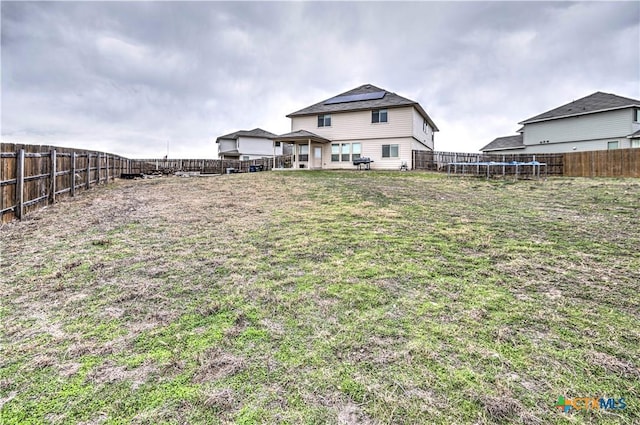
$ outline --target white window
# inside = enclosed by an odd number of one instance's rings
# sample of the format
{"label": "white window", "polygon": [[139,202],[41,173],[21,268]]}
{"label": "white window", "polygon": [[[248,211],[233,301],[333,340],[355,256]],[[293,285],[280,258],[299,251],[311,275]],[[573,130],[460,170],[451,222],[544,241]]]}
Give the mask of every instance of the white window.
{"label": "white window", "polygon": [[349,143],[337,144],[331,144],[331,162],[347,162],[361,157],[361,143]]}
{"label": "white window", "polygon": [[373,110],[372,113],[372,123],[379,123],[388,122],[388,114],[386,109],[382,109],[378,110]]}
{"label": "white window", "polygon": [[608,150],[618,149],[619,147],[619,142],[617,141],[611,141],[607,143],[607,146]]}
{"label": "white window", "polygon": [[640,148],[640,139],[632,139],[631,142],[631,147],[634,148]]}
{"label": "white window", "polygon": [[330,127],[331,125],[331,116],[330,114],[326,114],[324,115],[318,115],[318,127]]}
{"label": "white window", "polygon": [[241,158],[246,161],[246,160],[250,160],[250,157],[247,155],[245,155]]}
{"label": "white window", "polygon": [[308,161],[309,151],[309,145],[307,144],[303,144],[305,145],[299,145],[299,161]]}
{"label": "white window", "polygon": [[275,143],[275,147],[279,147],[281,146],[281,142],[280,141],[276,141]]}
{"label": "white window", "polygon": [[423,132],[428,134],[428,124],[426,120],[427,119],[423,119]]}
{"label": "white window", "polygon": [[350,151],[351,145],[349,144],[342,144],[341,147],[341,161],[346,161],[346,162],[350,161]]}
{"label": "white window", "polygon": [[634,121],[636,122],[640,122],[640,109],[635,109],[634,112]]}
{"label": "white window", "polygon": [[339,162],[340,160],[340,145],[338,144],[332,144],[331,147],[331,161],[334,162]]}
{"label": "white window", "polygon": [[357,159],[359,159],[361,156],[361,143],[353,143],[352,146],[352,160]]}
{"label": "white window", "polygon": [[399,157],[399,145],[397,144],[392,144],[390,145],[382,145],[382,158],[395,158]]}

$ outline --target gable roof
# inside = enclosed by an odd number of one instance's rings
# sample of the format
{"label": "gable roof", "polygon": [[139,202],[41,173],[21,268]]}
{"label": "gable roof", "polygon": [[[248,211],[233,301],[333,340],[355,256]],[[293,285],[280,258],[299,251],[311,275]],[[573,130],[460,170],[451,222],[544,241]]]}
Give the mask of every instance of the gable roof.
{"label": "gable roof", "polygon": [[504,150],[509,149],[521,149],[525,147],[523,141],[523,134],[518,134],[518,135],[502,137],[497,138],[479,150],[482,151]]}
{"label": "gable roof", "polygon": [[311,132],[304,130],[295,131],[274,137],[274,141],[294,142],[297,141],[311,140],[315,142],[326,143],[330,142],[330,140]]}
{"label": "gable roof", "polygon": [[242,130],[222,136],[221,136],[216,139],[216,143],[221,139],[227,139],[236,140],[240,137],[249,137],[264,138],[271,139],[277,136],[274,134],[259,128],[255,128],[255,129],[247,131],[246,130]]}
{"label": "gable roof", "polygon": [[[366,84],[322,101],[287,115],[288,118],[327,113],[332,113],[356,111],[385,108],[390,108],[408,106],[414,106],[423,118],[426,119],[434,131],[440,131],[418,102],[402,97],[396,94],[369,84]],[[341,99],[337,99],[348,96],[351,98]]]}
{"label": "gable roof", "polygon": [[524,124],[561,118],[605,111],[630,107],[640,107],[640,100],[622,97],[613,94],[597,92],[590,95],[566,104],[523,121],[518,124]]}

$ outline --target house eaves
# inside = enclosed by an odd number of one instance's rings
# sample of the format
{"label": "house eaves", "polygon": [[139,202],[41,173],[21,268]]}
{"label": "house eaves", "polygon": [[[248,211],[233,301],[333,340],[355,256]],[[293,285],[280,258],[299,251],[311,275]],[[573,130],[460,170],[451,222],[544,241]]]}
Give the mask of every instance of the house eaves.
{"label": "house eaves", "polygon": [[330,140],[311,132],[303,130],[296,131],[273,137],[273,141],[288,142],[303,142],[309,140],[314,142],[325,143],[330,143]]}
{"label": "house eaves", "polygon": [[[287,115],[288,118],[313,115],[360,111],[376,109],[389,109],[403,107],[413,106],[435,131],[440,131],[433,121],[418,102],[403,97],[396,94],[369,84],[366,84],[359,87],[332,97]],[[380,98],[345,102],[335,103],[327,103],[339,97],[378,93],[384,92],[384,96]]]}
{"label": "house eaves", "polygon": [[640,107],[640,100],[633,99],[602,92],[596,92],[596,93],[566,104],[523,121],[518,123],[522,125],[553,120],[580,116],[617,110],[636,107]]}
{"label": "house eaves", "polygon": [[240,137],[246,137],[261,138],[272,139],[277,136],[272,133],[265,130],[259,128],[255,128],[255,129],[247,131],[248,130],[242,130],[222,136],[221,136],[216,139],[216,143],[223,139],[226,140],[236,140]]}

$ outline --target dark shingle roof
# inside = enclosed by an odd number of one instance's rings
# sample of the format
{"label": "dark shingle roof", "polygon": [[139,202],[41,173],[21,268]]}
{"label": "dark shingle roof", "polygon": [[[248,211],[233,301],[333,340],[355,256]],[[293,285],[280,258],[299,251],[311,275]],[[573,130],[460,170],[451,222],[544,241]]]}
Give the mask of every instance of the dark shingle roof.
{"label": "dark shingle roof", "polygon": [[563,117],[587,114],[605,110],[616,109],[634,106],[640,106],[640,100],[622,97],[613,94],[597,92],[590,95],[528,119],[518,124],[525,124],[540,121],[555,119]]}
{"label": "dark shingle roof", "polygon": [[303,130],[296,131],[277,136],[274,136],[274,141],[281,141],[290,142],[302,140],[310,140],[318,142],[325,143],[330,142],[330,140],[311,132]]}
{"label": "dark shingle roof", "polygon": [[274,134],[259,128],[254,129],[249,131],[243,130],[237,131],[217,138],[216,142],[221,139],[228,139],[237,140],[238,137],[255,137],[271,139],[277,135]]}
{"label": "dark shingle roof", "polygon": [[[319,114],[326,113],[333,113],[355,111],[384,108],[390,108],[408,106],[414,106],[435,131],[440,131],[418,102],[402,97],[396,94],[377,87],[370,84],[366,84],[356,88],[332,97],[287,115],[289,118],[293,117]],[[384,92],[384,96],[379,99],[363,100],[350,102],[325,104],[326,102],[337,97],[371,93]]]}
{"label": "dark shingle roof", "polygon": [[484,147],[479,150],[483,151],[489,151],[498,150],[515,149],[524,148],[523,135],[519,133],[519,135],[500,137],[495,139]]}

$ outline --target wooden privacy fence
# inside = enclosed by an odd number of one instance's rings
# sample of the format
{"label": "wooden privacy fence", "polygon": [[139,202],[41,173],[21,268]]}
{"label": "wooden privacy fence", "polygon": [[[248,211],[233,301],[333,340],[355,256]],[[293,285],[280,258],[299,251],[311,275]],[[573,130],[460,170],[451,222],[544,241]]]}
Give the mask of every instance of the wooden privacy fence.
{"label": "wooden privacy fence", "polygon": [[[28,212],[55,202],[59,196],[74,196],[77,192],[119,177],[123,174],[149,174],[157,172],[168,174],[176,172],[199,172],[203,174],[224,174],[229,169],[246,172],[255,167],[265,171],[275,168],[292,168],[292,156],[288,155],[249,160],[191,159],[130,159],[108,153],[61,147],[0,143],[0,224],[16,218],[21,219]],[[527,162],[536,161],[547,164],[545,174],[553,176],[592,177],[640,177],[640,148],[551,154],[493,154],[426,151],[412,151],[413,169],[446,172],[448,163],[507,162]],[[489,168],[491,174],[514,174],[507,166]],[[523,176],[533,172],[534,167],[524,167],[519,170]],[[485,169],[478,168],[478,173],[486,174]]]}
{"label": "wooden privacy fence", "polygon": [[[447,152],[431,151],[412,151],[413,164],[413,168],[417,170],[429,170],[434,171],[447,172],[447,164],[452,163],[501,162],[527,162],[536,161],[547,164],[546,169],[547,175],[562,176],[564,171],[564,154],[559,153],[553,154],[494,154],[472,153]],[[492,175],[499,174],[513,175],[515,172],[514,166],[507,166],[503,167],[496,167],[490,170]],[[529,167],[520,167],[519,174],[525,176],[533,172],[533,168]],[[486,174],[484,167],[479,173]]]}
{"label": "wooden privacy fence", "polygon": [[601,151],[573,152],[564,154],[564,175],[575,177],[640,177],[640,149],[636,148],[629,148],[625,149],[620,149]]}
{"label": "wooden privacy fence", "polygon": [[88,189],[93,185],[108,182],[123,173],[130,172],[132,160],[108,153],[50,146],[14,144],[1,143],[0,148],[0,223],[8,222],[16,218],[21,219],[29,212],[55,202],[59,196],[74,196],[78,191]]}
{"label": "wooden privacy fence", "polygon": [[[159,172],[166,174],[178,172],[199,172],[203,174],[224,174],[229,167],[242,172],[248,172],[251,166],[258,166],[264,171],[272,170],[274,163],[274,157],[265,157],[258,159],[251,160],[209,159],[139,159],[133,160],[132,169],[132,173],[138,173],[149,174]],[[275,156],[275,168],[291,168],[291,155]]]}

